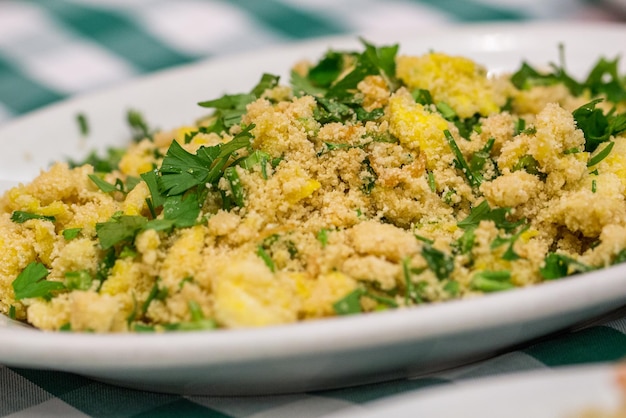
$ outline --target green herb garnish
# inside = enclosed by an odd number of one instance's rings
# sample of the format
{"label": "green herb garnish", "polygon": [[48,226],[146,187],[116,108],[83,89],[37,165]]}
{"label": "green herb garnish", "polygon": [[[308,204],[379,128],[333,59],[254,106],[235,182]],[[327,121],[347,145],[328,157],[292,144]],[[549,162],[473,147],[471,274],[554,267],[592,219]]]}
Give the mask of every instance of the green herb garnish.
{"label": "green herb garnish", "polygon": [[608,156],[612,150],[614,146],[615,142],[611,141],[599,152],[589,159],[588,163],[587,161],[587,167],[591,167],[598,164]]}
{"label": "green herb garnish", "polygon": [[333,309],[337,315],[345,315],[356,314],[362,312],[360,301],[361,296],[363,296],[364,292],[361,288],[357,288],[333,304]]}
{"label": "green herb garnish", "polygon": [[425,244],[422,250],[422,255],[430,268],[438,279],[441,280],[448,278],[454,269],[454,259],[449,255],[427,244]]}
{"label": "green herb garnish", "polygon": [[11,221],[20,224],[25,222],[29,220],[36,219],[44,220],[52,222],[56,222],[56,218],[53,216],[49,216],[41,215],[29,212],[21,211],[18,210],[13,212],[11,217]]}
{"label": "green herb garnish", "polygon": [[122,242],[132,242],[138,232],[139,232],[147,225],[147,219],[142,216],[120,215],[114,215],[109,221],[96,224],[96,234],[99,240],[101,247],[106,250]]}
{"label": "green herb garnish", "polygon": [[65,272],[65,286],[70,290],[86,290],[90,289],[93,281],[93,278],[89,272],[85,270],[81,270],[79,271]]}
{"label": "green herb garnish", "polygon": [[444,132],[445,137],[452,151],[461,170],[467,179],[470,185],[474,188],[479,187],[483,180],[481,172],[473,172],[471,168],[465,159],[451,133],[446,129]]}
{"label": "green herb garnish", "polygon": [[83,113],[78,113],[76,116],[76,120],[79,127],[80,134],[84,137],[88,135],[89,133],[89,127],[86,115]]}
{"label": "green herb garnish", "polygon": [[585,138],[585,151],[592,152],[603,142],[609,141],[610,137],[626,131],[626,114],[615,114],[614,110],[610,111],[605,114],[601,109],[595,106],[604,99],[596,99],[579,107],[572,113],[578,127],[583,131]]}
{"label": "green herb garnish", "polygon": [[127,113],[127,120],[128,124],[131,129],[133,139],[136,143],[144,139],[148,139],[152,140],[153,134],[149,128],[142,115],[139,111],[133,109],[129,109]]}
{"label": "green herb garnish", "polygon": [[26,267],[17,277],[12,283],[16,300],[21,300],[27,298],[36,298],[40,297],[48,300],[52,298],[54,294],[53,292],[65,289],[65,285],[61,282],[45,280],[49,273],[48,269],[41,263],[37,262],[31,262]]}
{"label": "green herb garnish", "polygon": [[542,277],[546,280],[552,280],[561,278],[573,274],[592,271],[594,268],[563,254],[557,253],[550,253],[545,257],[544,265],[539,271]]}
{"label": "green herb garnish", "polygon": [[178,195],[194,187],[210,183],[214,184],[222,177],[228,161],[235,151],[249,147],[252,136],[250,132],[255,125],[249,125],[233,138],[230,142],[209,147],[200,147],[196,154],[192,154],[183,149],[178,142],[173,141],[167,152],[159,171],[160,175],[158,183],[160,193],[166,196]]}
{"label": "green herb garnish", "polygon": [[524,222],[524,220],[520,220],[516,222],[512,222],[507,219],[507,215],[510,211],[510,208],[499,208],[491,209],[487,201],[483,200],[479,205],[474,207],[466,218],[457,223],[460,228],[465,229],[473,227],[477,227],[480,221],[487,220],[493,221],[498,229],[502,229],[508,232],[512,231]]}
{"label": "green herb garnish", "polygon": [[484,292],[490,292],[507,290],[516,287],[510,282],[511,274],[509,270],[501,270],[499,271],[482,271],[475,274],[472,279],[471,286],[474,290],[478,290]]}
{"label": "green herb garnish", "polygon": [[264,262],[271,272],[275,272],[276,270],[276,266],[270,255],[267,252],[263,246],[264,245],[259,245],[257,248],[257,254]]}
{"label": "green herb garnish", "polygon": [[268,74],[263,74],[260,81],[253,88],[249,93],[230,95],[225,95],[217,99],[199,102],[198,106],[217,109],[214,114],[215,122],[211,128],[205,131],[219,133],[241,123],[241,118],[246,110],[246,106],[261,97],[265,90],[275,87],[279,81],[279,76]]}

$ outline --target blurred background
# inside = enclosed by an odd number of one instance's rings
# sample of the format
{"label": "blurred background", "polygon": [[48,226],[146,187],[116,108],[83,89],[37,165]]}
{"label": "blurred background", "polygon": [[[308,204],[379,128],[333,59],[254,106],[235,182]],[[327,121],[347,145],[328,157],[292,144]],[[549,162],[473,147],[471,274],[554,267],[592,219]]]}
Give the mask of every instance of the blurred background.
{"label": "blurred background", "polygon": [[626,0],[313,0],[6,0],[0,0],[0,124],[25,113],[70,96],[103,88],[148,73],[174,66],[221,55],[243,52],[279,43],[324,36],[400,30],[459,24],[479,24],[489,22],[562,21],[598,21],[605,22],[626,21]]}

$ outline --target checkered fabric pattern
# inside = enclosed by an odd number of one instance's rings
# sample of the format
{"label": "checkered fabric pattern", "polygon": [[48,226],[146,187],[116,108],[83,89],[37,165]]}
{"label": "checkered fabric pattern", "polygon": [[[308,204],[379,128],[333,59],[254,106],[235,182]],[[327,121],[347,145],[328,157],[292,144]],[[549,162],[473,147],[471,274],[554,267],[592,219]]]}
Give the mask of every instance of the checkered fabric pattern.
{"label": "checkered fabric pattern", "polygon": [[[211,57],[257,49],[270,44],[321,36],[447,25],[462,22],[545,20],[617,20],[618,15],[598,2],[565,0],[223,0],[2,0],[0,4],[0,125],[13,118],[71,96],[105,88],[143,74]],[[22,417],[43,416],[147,417],[194,416],[219,417],[315,417],[342,410],[367,408],[368,402],[383,399],[393,395],[485,376],[577,364],[615,361],[626,356],[626,319],[619,319],[534,343],[487,361],[424,377],[343,389],[301,394],[247,398],[167,395],[118,388],[81,377],[60,372],[11,368],[0,365],[0,416]]]}

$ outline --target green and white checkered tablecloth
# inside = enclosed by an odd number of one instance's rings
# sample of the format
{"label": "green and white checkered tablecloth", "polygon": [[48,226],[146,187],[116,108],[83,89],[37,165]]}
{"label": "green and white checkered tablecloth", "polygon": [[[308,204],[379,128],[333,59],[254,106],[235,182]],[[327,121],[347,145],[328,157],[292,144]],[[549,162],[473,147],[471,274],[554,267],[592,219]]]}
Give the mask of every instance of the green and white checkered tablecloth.
{"label": "green and white checkered tablecloth", "polygon": [[[20,115],[71,96],[105,88],[143,74],[210,57],[256,49],[280,42],[322,36],[419,27],[450,25],[461,22],[544,20],[619,20],[619,11],[600,2],[565,0],[164,0],[0,0],[0,124]],[[0,416],[27,417],[35,416],[158,417],[179,416],[236,417],[315,417],[341,410],[367,408],[368,402],[405,392],[482,376],[569,365],[616,361],[626,356],[626,317],[536,342],[484,362],[420,378],[312,393],[247,398],[167,395],[123,389],[65,373],[12,368],[0,365]]]}

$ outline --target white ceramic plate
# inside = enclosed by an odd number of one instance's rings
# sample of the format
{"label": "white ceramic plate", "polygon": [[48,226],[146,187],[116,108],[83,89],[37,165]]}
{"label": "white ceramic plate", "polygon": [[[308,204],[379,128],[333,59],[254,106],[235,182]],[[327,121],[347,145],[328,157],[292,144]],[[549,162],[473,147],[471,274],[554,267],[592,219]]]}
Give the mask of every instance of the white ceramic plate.
{"label": "white ceramic plate", "polygon": [[[387,312],[262,329],[146,335],[103,335],[38,332],[0,316],[0,362],[12,366],[54,369],[73,372],[125,386],[149,390],[193,394],[251,394],[293,392],[358,384],[418,374],[494,354],[514,345],[571,326],[621,306],[626,298],[626,265],[521,290],[517,290],[475,299]],[[52,160],[82,156],[90,149],[122,144],[129,138],[124,116],[128,107],[142,111],[147,120],[165,129],[192,121],[206,112],[195,103],[224,94],[250,90],[264,71],[285,76],[293,63],[302,58],[317,59],[328,48],[360,48],[356,36],[303,43],[192,65],[144,78],[119,87],[66,102],[34,113],[0,128],[0,186],[29,180]],[[378,35],[366,34],[366,39],[378,44],[400,42],[402,53],[422,54],[432,49],[472,57],[494,71],[516,70],[522,59],[544,64],[558,59],[558,43],[566,43],[568,69],[575,74],[584,74],[602,53],[611,58],[626,51],[626,28],[615,26],[550,25],[446,27],[436,31]],[[81,141],[75,117],[79,111],[86,114],[92,128],[89,138]]]}
{"label": "white ceramic plate", "polygon": [[608,417],[622,410],[626,397],[624,385],[624,368],[607,365],[596,365],[592,366],[575,366],[549,370],[534,371],[461,382],[437,388],[423,390],[390,397],[383,400],[366,404],[361,407],[355,406],[343,413],[331,414],[327,418],[424,417],[435,418],[465,417],[496,418],[582,418],[584,412],[594,411]]}

